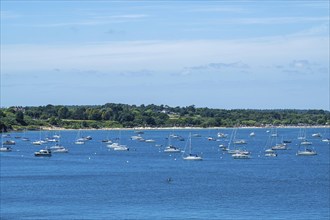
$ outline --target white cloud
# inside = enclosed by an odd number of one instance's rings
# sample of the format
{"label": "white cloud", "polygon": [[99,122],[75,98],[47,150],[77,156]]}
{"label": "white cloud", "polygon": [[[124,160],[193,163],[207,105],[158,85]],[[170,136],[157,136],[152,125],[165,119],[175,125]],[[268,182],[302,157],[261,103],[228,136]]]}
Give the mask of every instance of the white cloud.
{"label": "white cloud", "polygon": [[[1,50],[1,70],[7,73],[16,72],[47,71],[56,68],[63,70],[76,69],[88,70],[91,69],[103,72],[120,72],[141,70],[145,69],[154,71],[171,72],[181,72],[186,66],[186,75],[189,71],[187,67],[196,67],[206,65],[210,69],[223,68],[231,64],[231,66],[239,64],[252,67],[266,65],[271,66],[284,64],[294,60],[307,60],[311,62],[316,61],[322,63],[328,63],[329,52],[327,48],[329,47],[329,38],[325,37],[303,37],[278,37],[258,39],[238,40],[201,40],[179,41],[136,41],[92,43],[80,45],[2,45]],[[242,63],[235,63],[240,60]],[[220,60],[222,64],[218,64]]]}

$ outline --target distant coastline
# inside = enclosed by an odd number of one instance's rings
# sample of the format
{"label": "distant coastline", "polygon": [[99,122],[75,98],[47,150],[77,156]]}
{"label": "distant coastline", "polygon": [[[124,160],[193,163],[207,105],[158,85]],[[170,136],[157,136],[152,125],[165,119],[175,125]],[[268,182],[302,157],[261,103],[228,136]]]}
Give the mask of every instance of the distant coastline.
{"label": "distant coastline", "polygon": [[308,110],[286,109],[263,110],[253,109],[233,109],[229,110],[223,109],[197,108],[193,105],[184,107],[172,107],[165,105],[142,105],[138,106],[125,104],[108,103],[103,105],[87,106],[73,106],[53,105],[28,107],[17,106],[6,108],[0,108],[0,127],[1,131],[19,130],[40,130],[41,127],[45,130],[84,129],[99,130],[97,129],[110,130],[123,129],[127,130],[142,129],[146,130],[173,129],[219,129],[236,127],[253,129],[269,127],[321,127],[330,125],[330,112],[325,110]]}
{"label": "distant coastline", "polygon": [[[84,128],[74,129],[70,128],[50,127],[41,127],[41,130],[47,130],[51,131],[62,130],[130,130],[134,131],[153,130],[200,130],[204,129],[215,130],[228,129],[232,129],[236,127],[210,127],[206,128],[202,127],[146,127],[126,128]],[[330,130],[330,125],[309,125],[305,126],[265,126],[261,127],[255,126],[244,126],[238,128],[240,129],[258,129],[275,128],[273,127],[280,128],[329,128]]]}

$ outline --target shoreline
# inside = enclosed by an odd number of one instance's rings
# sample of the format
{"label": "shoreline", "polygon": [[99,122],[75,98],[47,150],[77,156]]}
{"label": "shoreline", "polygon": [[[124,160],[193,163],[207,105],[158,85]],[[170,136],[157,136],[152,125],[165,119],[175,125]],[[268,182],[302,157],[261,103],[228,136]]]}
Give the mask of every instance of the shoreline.
{"label": "shoreline", "polygon": [[[134,131],[153,130],[200,130],[207,129],[211,130],[232,129],[236,127],[210,127],[206,128],[202,127],[146,127],[126,128],[97,128],[99,129],[93,128],[85,128],[73,129],[69,128],[69,129],[57,127],[41,127],[41,130],[55,131],[58,130],[58,131],[65,130],[130,130]],[[282,128],[286,129],[297,128],[330,128],[330,125],[311,125],[307,126],[265,126],[261,127],[253,126],[247,126],[237,127],[240,129],[265,129],[270,128],[268,129],[275,128]]]}

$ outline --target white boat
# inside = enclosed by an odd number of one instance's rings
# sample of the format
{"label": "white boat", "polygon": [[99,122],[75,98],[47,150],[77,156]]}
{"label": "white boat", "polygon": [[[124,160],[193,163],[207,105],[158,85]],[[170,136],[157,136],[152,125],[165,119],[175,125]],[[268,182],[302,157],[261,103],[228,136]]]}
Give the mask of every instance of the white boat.
{"label": "white boat", "polygon": [[208,137],[208,140],[211,141],[215,141],[217,140],[212,137]]}
{"label": "white boat", "polygon": [[[224,149],[228,152],[226,153],[234,155],[237,154],[237,157],[239,153],[240,154],[249,155],[250,153],[250,152],[244,149],[240,149],[243,147],[241,145],[247,144],[247,142],[243,139],[236,139],[236,136],[238,131],[238,127],[235,127],[232,131],[232,132],[228,145],[228,147]],[[231,144],[233,144],[233,148],[231,148]],[[238,145],[240,146],[236,146],[237,145]],[[234,156],[233,158],[235,158]]]}
{"label": "white boat", "polygon": [[197,134],[192,134],[192,137],[201,137],[201,135],[196,133]]}
{"label": "white boat", "polygon": [[0,148],[0,152],[11,152],[12,150],[12,148],[10,147],[3,147],[3,146]]}
{"label": "white boat", "polygon": [[222,151],[228,151],[228,147],[226,145],[222,144],[220,144],[219,147]]}
{"label": "white boat", "polygon": [[114,151],[129,151],[129,148],[123,145],[118,145],[118,146],[113,148]]}
{"label": "white boat", "polygon": [[283,143],[279,144],[274,145],[276,146],[271,147],[272,150],[287,150],[287,145]]}
{"label": "white boat", "polygon": [[219,132],[218,134],[217,132],[217,136],[220,138],[225,138],[229,135],[224,133]]}
{"label": "white boat", "polygon": [[60,146],[60,147],[57,148],[51,151],[54,153],[68,153],[69,152],[68,149],[65,148]]}
{"label": "white boat", "polygon": [[167,146],[164,150],[164,152],[169,153],[178,153],[182,151],[178,148],[172,145]]}
{"label": "white boat", "polygon": [[15,145],[16,143],[16,142],[12,140],[8,140],[4,142],[3,141],[3,145]]}
{"label": "white boat", "polygon": [[[200,161],[204,159],[200,156],[196,154],[193,154],[192,151],[191,137],[191,133],[189,136],[189,154],[187,156],[183,157],[184,160],[199,161]],[[185,148],[185,150],[184,153],[186,150]]]}
{"label": "white boat", "polygon": [[268,153],[275,153],[275,150],[274,150],[270,148],[271,149],[266,149],[265,151],[266,155]]}
{"label": "white boat", "polygon": [[164,150],[165,153],[178,153],[182,151],[180,149],[176,147],[171,144],[171,135],[169,135],[168,140],[168,145]]}
{"label": "white boat", "polygon": [[152,139],[148,139],[144,141],[147,143],[154,143],[156,141]]}
{"label": "white boat", "polygon": [[241,153],[236,153],[231,156],[235,159],[250,159],[251,158],[250,155],[245,154]]}
{"label": "white boat", "polygon": [[241,149],[236,149],[232,150],[228,150],[228,152],[226,153],[231,154],[243,154],[248,155],[251,153],[249,151]]}
{"label": "white boat", "polygon": [[144,138],[140,135],[133,135],[135,136],[131,136],[131,140],[139,140]]}
{"label": "white boat", "polygon": [[274,152],[270,153],[266,153],[265,156],[268,157],[277,157],[277,154]]}
{"label": "white boat", "polygon": [[248,143],[244,140],[242,139],[240,140],[236,140],[235,139],[234,144],[246,144]]}
{"label": "white boat", "polygon": [[46,141],[49,142],[58,142],[58,140],[54,138],[46,138]]}
{"label": "white boat", "polygon": [[113,142],[115,143],[108,144],[107,147],[113,149],[120,146],[119,143]]}
{"label": "white boat", "polygon": [[55,134],[54,136],[53,134],[53,138],[60,138],[60,135]]}
{"label": "white boat", "polygon": [[38,157],[50,157],[52,155],[50,150],[48,149],[42,149],[39,151],[34,153],[35,156]]}
{"label": "white boat", "polygon": [[317,155],[317,152],[315,150],[309,149],[304,149],[306,150],[299,151],[297,152],[297,156],[312,156]]}
{"label": "white boat", "polygon": [[74,143],[78,145],[86,144],[85,143],[85,141],[88,139],[86,139],[80,136],[82,135],[80,134],[81,132],[82,131],[78,130],[76,138],[76,141]]}
{"label": "white boat", "polygon": [[251,132],[250,135],[250,137],[254,137],[255,136],[255,132]]}
{"label": "white boat", "polygon": [[44,142],[40,140],[39,141],[35,141],[31,143],[34,145],[42,145]]}
{"label": "white boat", "polygon": [[330,139],[328,138],[324,138],[326,139],[322,139],[322,142],[326,142],[329,143],[330,141]]}
{"label": "white boat", "polygon": [[[317,155],[317,152],[308,145],[304,145],[300,144],[298,151],[296,155],[299,156],[313,156]],[[303,146],[303,148],[301,151],[301,146]]]}
{"label": "white boat", "polygon": [[81,140],[78,140],[74,142],[76,143],[74,144],[81,145],[85,144],[85,142]]}
{"label": "white boat", "polygon": [[312,142],[305,140],[300,143],[302,145],[312,145]]}
{"label": "white boat", "polygon": [[271,133],[270,136],[273,137],[278,137],[277,127],[272,127],[270,133]]}
{"label": "white boat", "polygon": [[312,137],[321,137],[323,136],[319,133],[316,133],[312,134]]}
{"label": "white boat", "polygon": [[[274,133],[275,132],[270,132],[270,134],[265,145],[265,157],[276,157],[277,155],[276,151],[279,150],[287,150],[287,144],[283,143],[278,143],[278,135],[273,135]],[[277,130],[276,133],[277,134]]]}
{"label": "white boat", "polygon": [[112,140],[102,140],[102,142],[108,144],[112,144],[113,143]]}
{"label": "white boat", "polygon": [[302,128],[301,129],[300,127],[299,132],[297,139],[300,140],[305,140],[306,138],[306,127]]}
{"label": "white boat", "polygon": [[9,146],[2,146],[4,145],[3,140],[3,134],[1,137],[1,143],[0,152],[11,152],[12,150],[13,149]]}
{"label": "white boat", "polygon": [[197,155],[198,154],[190,154],[182,159],[187,160],[192,160],[197,161],[201,161],[204,159],[202,157]]}
{"label": "white boat", "polygon": [[40,126],[39,133],[39,140],[35,141],[32,142],[33,145],[41,145],[45,143],[47,143],[47,141],[42,140],[41,137],[41,128]]}

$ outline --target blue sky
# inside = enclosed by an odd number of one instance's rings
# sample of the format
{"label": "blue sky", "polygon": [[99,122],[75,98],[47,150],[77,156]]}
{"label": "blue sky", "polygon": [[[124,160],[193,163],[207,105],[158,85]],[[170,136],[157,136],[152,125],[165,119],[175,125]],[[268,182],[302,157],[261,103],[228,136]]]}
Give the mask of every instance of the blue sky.
{"label": "blue sky", "polygon": [[264,109],[329,109],[329,1],[323,1],[162,1],[34,1],[1,1],[1,105],[6,107],[16,105],[28,106],[52,104],[57,105],[103,104],[108,102],[131,104],[166,104],[172,106],[189,106],[229,109],[243,108]]}

